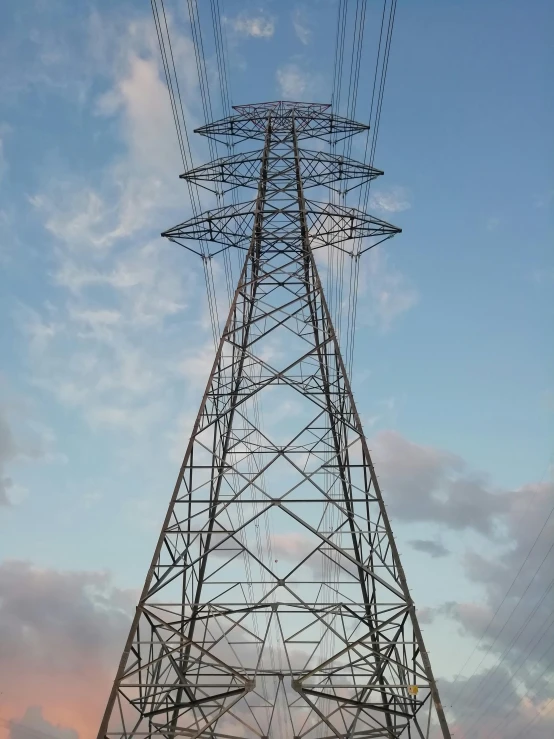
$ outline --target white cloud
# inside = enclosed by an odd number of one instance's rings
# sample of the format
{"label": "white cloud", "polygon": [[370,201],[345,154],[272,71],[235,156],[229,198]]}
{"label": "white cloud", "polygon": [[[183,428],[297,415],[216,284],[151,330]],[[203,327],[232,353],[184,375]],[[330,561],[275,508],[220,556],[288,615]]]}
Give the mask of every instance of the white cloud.
{"label": "white cloud", "polygon": [[196,419],[197,409],[196,407],[182,411],[179,415],[173,427],[167,434],[168,447],[168,458],[176,465],[180,465],[183,459],[188,442]]}
{"label": "white cloud", "polygon": [[[97,181],[90,183],[78,177],[55,177],[30,200],[54,240],[52,278],[60,289],[53,304],[20,311],[20,322],[28,338],[36,384],[54,394],[59,401],[80,411],[90,424],[145,432],[165,415],[183,347],[171,319],[185,310],[190,294],[196,291],[194,265],[186,261],[184,251],[159,239],[161,228],[186,217],[184,193],[176,177],[180,169],[176,136],[167,93],[158,61],[159,51],[151,19],[129,21],[125,27],[116,23],[118,34],[97,14],[90,21],[97,34],[105,33],[115,44],[96,39],[90,52],[108,81],[108,87],[88,108],[90,116],[113,116],[123,144],[121,151],[96,170]],[[172,42],[178,68],[185,70],[181,80],[183,97],[190,106],[197,101],[193,50],[189,39],[172,30]],[[192,127],[194,119],[187,109],[185,114]]]}
{"label": "white cloud", "polygon": [[181,353],[181,345],[167,321],[185,308],[183,297],[189,283],[176,269],[173,255],[148,244],[134,252],[131,247],[110,264],[106,270],[93,271],[63,264],[57,280],[71,289],[70,297],[60,308],[45,311],[43,315],[29,309],[22,311],[20,320],[29,339],[29,348],[35,370],[35,383],[53,393],[59,401],[81,411],[90,424],[147,431],[149,426],[163,415],[162,401],[167,387],[177,375],[175,365]]}
{"label": "white cloud", "polygon": [[188,382],[196,386],[204,386],[206,383],[213,365],[215,355],[215,351],[213,342],[209,342],[205,345],[193,353],[187,355],[180,363],[180,370]]}
{"label": "white cloud", "polygon": [[[100,183],[95,187],[78,179],[66,179],[51,185],[49,191],[32,196],[31,203],[43,214],[46,228],[72,250],[95,249],[109,249],[119,240],[134,235],[151,222],[155,211],[183,202],[182,191],[174,179],[181,167],[176,135],[166,87],[162,80],[154,49],[140,35],[137,40],[130,30],[128,37],[120,41],[120,53],[113,62],[111,87],[95,101],[95,112],[118,117],[126,150],[124,155],[114,160],[104,171]],[[189,68],[193,61],[193,51],[183,40],[180,44],[176,36],[175,51],[179,67]],[[184,83],[184,100],[195,99],[195,85]],[[184,112],[190,124],[194,120],[188,111]]]}
{"label": "white cloud", "polygon": [[306,45],[310,43],[312,32],[306,11],[303,7],[296,7],[292,14],[292,21],[294,30],[296,35],[302,44]]}
{"label": "white cloud", "polygon": [[13,484],[12,478],[6,475],[6,466],[10,463],[18,456],[18,448],[15,442],[11,428],[3,413],[0,413],[0,505],[6,505],[9,501],[8,493]]}
{"label": "white cloud", "polygon": [[[386,333],[398,318],[417,304],[419,300],[418,291],[409,278],[391,265],[389,261],[387,244],[367,248],[372,242],[367,238],[361,245],[368,250],[360,258],[359,275],[357,292],[358,298],[357,325],[372,325]],[[326,244],[320,247],[318,237],[314,235],[311,242],[315,245],[315,257],[322,273],[323,284],[327,286],[327,279],[330,274],[334,282],[343,283],[329,293],[330,307],[336,330],[340,333],[347,327],[345,317],[348,313],[348,303],[351,287],[351,272],[350,267],[343,269],[343,254],[331,244]],[[352,240],[347,239],[340,245],[347,253],[352,251],[354,244]],[[341,303],[336,302],[336,296],[341,296]]]}
{"label": "white cloud", "polygon": [[4,388],[0,385],[1,394],[0,401],[0,506],[18,504],[27,494],[27,489],[13,479],[12,468],[21,463],[36,462],[52,463],[67,462],[66,458],[55,451],[56,441],[55,435],[51,429],[38,423],[32,418],[31,409],[26,399],[19,399],[14,393],[12,389]]}
{"label": "white cloud", "polygon": [[261,13],[257,15],[249,15],[243,12],[233,18],[224,17],[224,21],[229,24],[234,31],[239,35],[255,38],[263,38],[267,39],[273,36],[275,28],[275,19]]}
{"label": "white cloud", "polygon": [[[96,571],[81,572],[46,569],[23,562],[6,560],[0,566],[0,644],[3,673],[11,676],[2,682],[2,718],[10,723],[10,739],[26,739],[37,738],[74,739],[92,735],[105,702],[110,678],[114,671],[129,627],[129,614],[139,594],[115,588],[107,573]],[[38,704],[43,706],[45,716],[51,718],[52,723],[39,721],[37,713],[28,709]],[[75,730],[61,729],[62,724]],[[21,716],[28,729],[24,728]]]}
{"label": "white cloud", "polygon": [[292,62],[283,65],[276,70],[276,79],[280,97],[284,99],[299,101],[308,98],[313,99],[316,91],[320,86],[320,80],[317,76],[305,71],[296,63]]}
{"label": "white cloud", "polygon": [[361,257],[359,289],[361,296],[361,302],[367,307],[362,311],[358,311],[361,320],[376,326],[383,331],[387,331],[398,318],[416,305],[419,300],[418,291],[408,278],[399,271],[390,265],[386,251],[382,247],[377,246]]}
{"label": "white cloud", "polygon": [[401,212],[411,208],[411,203],[409,197],[409,191],[405,188],[396,186],[386,189],[372,191],[369,202],[370,207],[382,211],[389,213]]}

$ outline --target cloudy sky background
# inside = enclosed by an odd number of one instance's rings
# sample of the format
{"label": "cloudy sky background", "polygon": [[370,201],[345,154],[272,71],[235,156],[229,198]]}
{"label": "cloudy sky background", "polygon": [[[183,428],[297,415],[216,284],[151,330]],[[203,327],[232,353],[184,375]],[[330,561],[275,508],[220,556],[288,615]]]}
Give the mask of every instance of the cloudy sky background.
{"label": "cloudy sky background", "polygon": [[[177,147],[149,4],[26,0],[0,9],[0,327],[2,339],[0,398],[0,734],[15,739],[94,737],[132,610],[146,570],[213,355],[201,266],[192,256],[159,238],[159,231],[184,219],[189,211]],[[553,351],[552,164],[552,8],[549,2],[399,2],[376,163],[386,174],[372,192],[371,212],[402,227],[404,233],[367,258],[363,265],[353,385],[442,693],[456,738],[545,739],[554,733],[554,620]],[[337,3],[332,1],[251,3],[221,0],[235,103],[281,98],[326,101],[330,98]],[[170,3],[173,40],[190,129],[203,122],[185,2]],[[372,55],[368,43],[356,117],[368,119]],[[200,3],[214,91],[218,86],[207,3]],[[193,142],[195,162],[207,160],[206,142]],[[224,295],[221,265],[214,265],[218,290]],[[376,38],[371,15],[366,38]]]}

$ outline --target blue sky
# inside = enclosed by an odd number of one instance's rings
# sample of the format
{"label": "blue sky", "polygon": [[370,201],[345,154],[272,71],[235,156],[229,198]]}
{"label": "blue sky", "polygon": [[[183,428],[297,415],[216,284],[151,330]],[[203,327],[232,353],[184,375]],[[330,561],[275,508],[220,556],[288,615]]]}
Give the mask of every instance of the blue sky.
{"label": "blue sky", "polygon": [[[372,192],[370,212],[402,227],[403,233],[364,259],[353,385],[393,519],[415,600],[429,621],[424,630],[449,702],[460,691],[449,687],[535,538],[553,502],[552,475],[554,391],[552,219],[554,195],[552,136],[552,5],[547,2],[399,2],[375,164],[386,172]],[[0,384],[0,578],[4,601],[11,604],[14,560],[27,563],[18,580],[46,598],[46,584],[66,589],[98,615],[89,588],[98,588],[116,616],[142,583],[213,354],[199,263],[157,235],[190,213],[164,84],[148,2],[28,2],[2,7],[0,146],[0,328],[3,344]],[[337,8],[334,1],[250,3],[221,0],[234,104],[280,98],[329,101]],[[20,686],[17,701],[0,677],[0,716],[23,720],[48,733],[68,727],[87,737],[95,714],[79,719],[46,687],[48,669],[35,663],[30,681],[28,643],[13,658]],[[203,121],[185,4],[168,3],[190,130]],[[371,1],[356,118],[367,120],[377,4]],[[220,112],[208,5],[200,3],[217,116]],[[115,649],[94,621],[106,659],[98,668],[98,685],[110,674]],[[551,528],[545,529],[512,603],[542,559]],[[529,720],[545,701],[541,692],[517,707],[517,720]],[[549,581],[545,565],[528,591],[538,600]],[[522,683],[507,680],[505,691],[524,693],[537,675],[531,670]],[[505,716],[496,704],[486,710],[490,730]],[[205,142],[193,141],[196,164],[209,158]],[[548,736],[547,718],[533,724],[537,739]],[[458,709],[459,733],[469,726],[463,704]],[[460,519],[459,500],[472,501],[466,520]],[[494,646],[483,669],[503,656]],[[40,619],[32,626],[43,636],[49,629]],[[70,674],[62,664],[58,676],[61,686]],[[526,614],[523,606],[504,633]],[[223,296],[221,265],[215,275]],[[83,696],[92,690],[83,677]]]}

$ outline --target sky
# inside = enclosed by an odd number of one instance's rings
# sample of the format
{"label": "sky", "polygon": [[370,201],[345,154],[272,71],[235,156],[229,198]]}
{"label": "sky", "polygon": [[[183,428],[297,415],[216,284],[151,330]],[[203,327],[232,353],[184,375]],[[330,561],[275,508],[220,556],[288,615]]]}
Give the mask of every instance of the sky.
{"label": "sky", "polygon": [[[158,235],[190,213],[150,7],[146,1],[73,3],[66,0],[4,2],[0,12],[0,651],[0,733],[11,739],[87,739],[94,736],[214,354],[200,263]],[[399,0],[375,162],[386,173],[372,190],[369,212],[402,228],[403,233],[365,256],[361,272],[353,388],[455,738],[547,739],[554,731],[553,569],[554,515],[554,348],[550,337],[554,311],[552,97],[552,4],[545,1]],[[330,101],[338,1],[245,2],[220,0],[234,104],[279,99]],[[204,123],[186,2],[167,2],[189,130]],[[356,118],[368,120],[378,4],[370,0]],[[209,74],[214,92],[218,84],[208,2],[200,2]],[[223,265],[214,265],[221,315],[225,310]],[[205,140],[191,141],[195,164],[209,159]],[[222,115],[214,93],[214,115]],[[352,156],[364,156],[359,142]]]}

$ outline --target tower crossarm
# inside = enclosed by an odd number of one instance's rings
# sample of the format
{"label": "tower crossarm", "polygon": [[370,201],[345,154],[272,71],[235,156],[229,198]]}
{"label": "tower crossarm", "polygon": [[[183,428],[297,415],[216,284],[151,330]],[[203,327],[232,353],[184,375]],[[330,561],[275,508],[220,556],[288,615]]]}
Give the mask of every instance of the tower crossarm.
{"label": "tower crossarm", "polygon": [[[363,247],[364,251],[401,232],[401,229],[356,209],[331,203],[322,203],[306,200],[306,218],[312,243],[312,249],[333,246],[355,256],[355,248],[359,240],[368,240],[368,244]],[[255,215],[255,208],[252,203],[246,202],[209,211],[165,231],[162,235],[194,251],[190,244],[201,240],[207,243],[211,257],[232,246],[247,251]],[[298,226],[298,211],[294,204],[285,199],[267,205],[265,216],[265,239],[276,244],[286,239],[299,239]]]}
{"label": "tower crossarm", "polygon": [[[348,157],[324,151],[301,149],[299,153],[300,168],[304,189],[320,186],[326,186],[338,192],[346,192],[384,174],[381,170]],[[238,187],[258,188],[261,155],[260,151],[250,151],[218,159],[195,168],[182,174],[181,178],[220,193],[227,192]],[[271,178],[267,185],[271,188],[272,182],[280,182],[284,178],[290,178],[295,172],[295,159],[289,152],[273,154],[270,163]],[[207,186],[210,182],[215,184],[211,187]]]}
{"label": "tower crossarm", "polygon": [[332,143],[336,143],[355,134],[369,130],[367,125],[336,115],[329,111],[330,106],[326,104],[317,104],[283,101],[269,103],[234,106],[238,114],[199,127],[195,132],[227,144],[229,136],[238,142],[248,140],[263,140],[265,136],[265,127],[268,115],[273,117],[273,134],[290,133],[293,118],[296,124],[298,139],[315,138]]}

